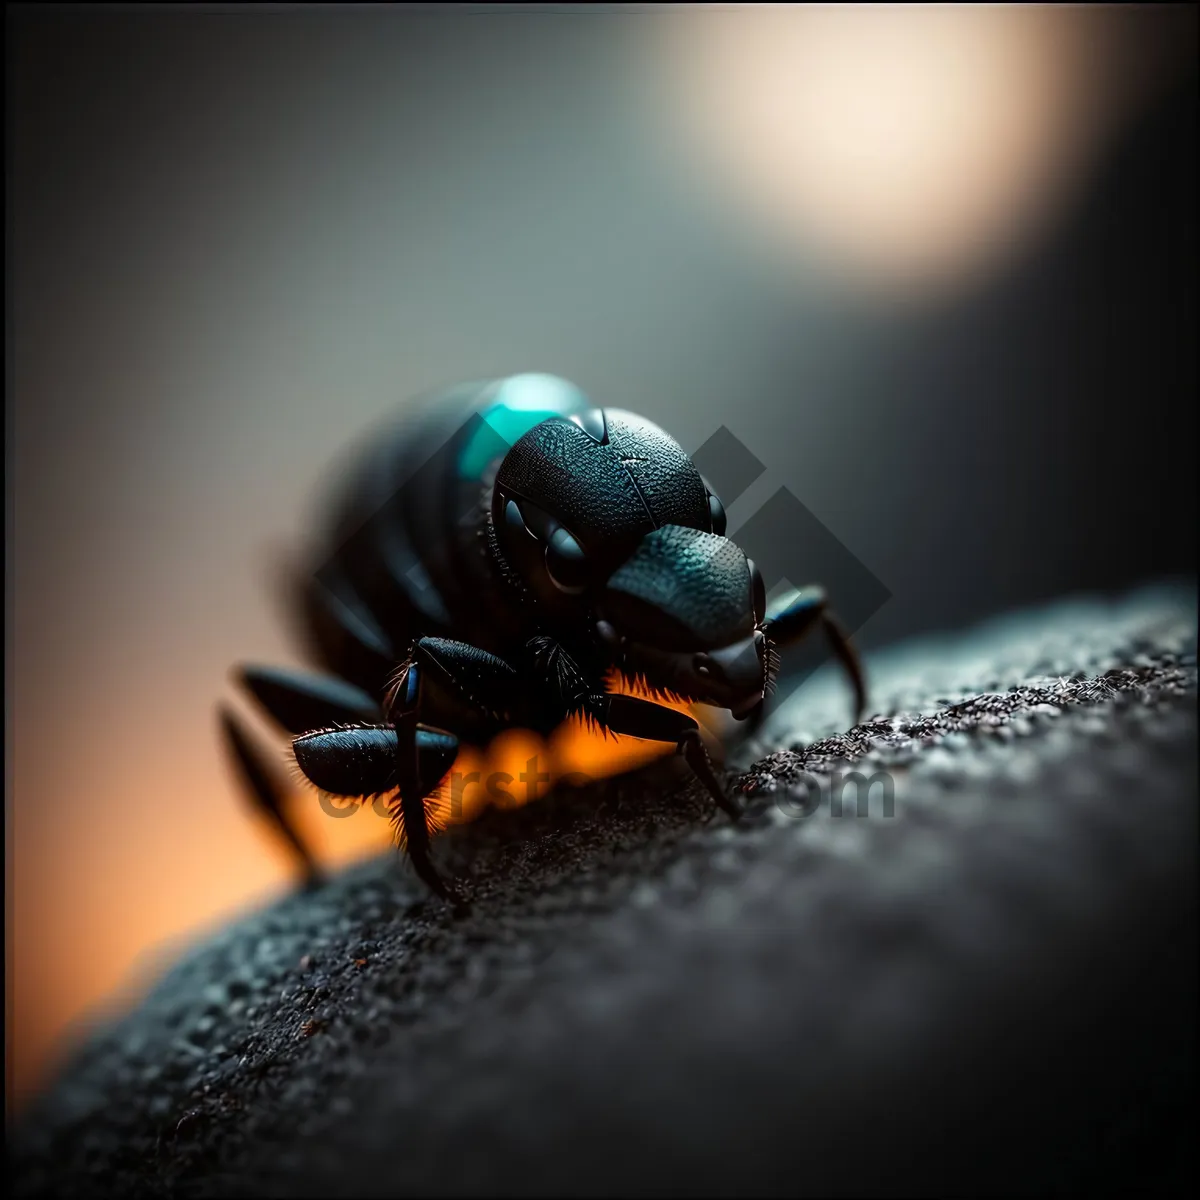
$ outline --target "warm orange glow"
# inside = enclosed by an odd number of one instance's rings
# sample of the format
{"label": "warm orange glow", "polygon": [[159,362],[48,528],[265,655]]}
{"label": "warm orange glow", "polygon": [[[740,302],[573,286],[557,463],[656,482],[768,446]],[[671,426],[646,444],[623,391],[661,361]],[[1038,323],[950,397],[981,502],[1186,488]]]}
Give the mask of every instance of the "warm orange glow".
{"label": "warm orange glow", "polygon": [[[447,822],[460,823],[475,820],[487,807],[515,808],[542,798],[557,784],[579,784],[632,770],[674,751],[674,746],[605,732],[587,726],[581,718],[571,718],[545,740],[527,731],[506,731],[485,750],[463,749],[449,777],[455,782],[447,789],[439,811]],[[608,691],[651,698],[652,692],[614,677],[608,681]],[[683,712],[693,711],[686,702],[654,695],[656,702]],[[489,780],[494,794],[489,793]]]}
{"label": "warm orange glow", "polygon": [[[26,704],[14,712],[14,792],[45,803],[27,804],[14,820],[9,938],[9,1104],[21,1103],[54,1067],[98,1004],[116,1004],[145,987],[190,943],[247,908],[282,894],[293,885],[293,866],[275,834],[242,804],[214,736],[211,697],[220,693],[220,673],[208,665],[233,660],[237,646],[197,647],[187,676],[205,681],[165,707],[151,670],[157,661],[151,652],[119,676],[127,689],[120,726],[87,721],[71,729],[73,755],[59,753],[61,697],[56,688],[30,687]],[[519,780],[530,758],[539,756],[538,770],[558,780],[575,771],[598,777],[637,767],[674,748],[626,737],[605,739],[570,721],[544,741],[524,731],[508,731],[485,751],[464,748],[453,769],[465,780],[476,770],[484,782],[496,771],[513,774],[513,803],[527,803],[526,785]],[[326,865],[340,867],[391,846],[391,824],[370,806],[350,808],[345,817],[329,817],[311,791],[298,790],[291,810],[299,828]],[[485,785],[463,786],[463,821],[477,817],[489,800]],[[290,661],[281,643],[278,629],[262,630],[268,657]],[[80,796],[65,827],[55,797]],[[25,731],[35,719],[53,736],[32,739]],[[533,798],[544,797],[548,784],[535,780]]]}
{"label": "warm orange glow", "polygon": [[[489,808],[514,809],[544,798],[556,785],[572,786],[630,771],[674,751],[674,746],[605,732],[576,717],[567,721],[546,738],[525,729],[503,731],[486,747],[463,746],[445,780],[426,802],[427,819],[434,830],[473,821]],[[326,801],[326,806],[338,809],[336,818],[312,802],[299,805],[304,833],[329,861],[346,861],[378,847],[391,834],[388,816],[395,794],[368,803]],[[697,712],[688,702],[627,680],[614,672],[606,682],[607,691],[642,697],[682,712]],[[350,825],[349,817],[368,813],[375,821],[355,820],[355,836],[334,833],[322,825]],[[363,826],[378,823],[369,833]]]}

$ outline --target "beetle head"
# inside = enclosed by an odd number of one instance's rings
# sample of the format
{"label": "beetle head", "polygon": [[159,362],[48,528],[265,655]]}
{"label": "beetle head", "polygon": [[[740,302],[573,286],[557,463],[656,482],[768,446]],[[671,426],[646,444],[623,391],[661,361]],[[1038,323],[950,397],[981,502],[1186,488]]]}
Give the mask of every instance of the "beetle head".
{"label": "beetle head", "polygon": [[724,537],[680,526],[665,526],[646,534],[630,557],[609,578],[596,604],[598,633],[613,648],[624,671],[677,694],[731,710],[735,716],[746,716],[763,697],[768,675],[768,645],[759,627],[765,615],[765,586],[760,572],[735,543]]}
{"label": "beetle head", "polygon": [[656,425],[625,411],[595,409],[567,418],[552,418],[531,429],[516,442],[498,469],[492,500],[492,523],[502,560],[551,617],[569,623],[589,620],[622,670],[656,687],[745,715],[762,698],[767,674],[767,644],[759,631],[765,599],[761,576],[740,549],[725,537],[725,512],[682,448]]}

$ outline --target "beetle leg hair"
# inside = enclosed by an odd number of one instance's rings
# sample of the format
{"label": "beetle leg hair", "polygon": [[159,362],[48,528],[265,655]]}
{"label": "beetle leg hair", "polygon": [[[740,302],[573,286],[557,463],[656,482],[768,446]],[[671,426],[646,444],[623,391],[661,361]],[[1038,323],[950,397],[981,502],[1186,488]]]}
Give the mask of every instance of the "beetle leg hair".
{"label": "beetle leg hair", "polygon": [[441,878],[430,856],[430,836],[425,808],[425,797],[421,790],[417,741],[421,684],[421,669],[415,661],[411,661],[396,691],[388,717],[396,732],[396,776],[400,791],[400,814],[403,824],[406,850],[418,876],[436,894],[457,907],[462,905],[461,897]]}

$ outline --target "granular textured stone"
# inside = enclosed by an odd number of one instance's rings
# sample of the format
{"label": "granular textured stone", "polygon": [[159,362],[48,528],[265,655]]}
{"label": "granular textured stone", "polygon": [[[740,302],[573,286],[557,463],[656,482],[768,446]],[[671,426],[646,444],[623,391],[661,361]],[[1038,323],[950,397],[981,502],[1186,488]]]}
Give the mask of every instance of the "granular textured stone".
{"label": "granular textured stone", "polygon": [[873,714],[843,733],[844,685],[832,669],[813,677],[727,763],[748,814],[731,826],[673,763],[479,821],[439,843],[443,865],[466,879],[473,907],[458,919],[389,855],[347,871],[315,893],[294,895],[229,927],[179,961],[136,1009],[95,1035],[9,1135],[10,1181],[18,1195],[168,1196],[474,1194],[901,1194],[1177,1191],[1195,1183],[1191,1145],[1194,1095],[1196,810],[1195,595],[1157,588],[1120,600],[1078,600],[1006,618],[955,638],[924,639],[869,657]]}

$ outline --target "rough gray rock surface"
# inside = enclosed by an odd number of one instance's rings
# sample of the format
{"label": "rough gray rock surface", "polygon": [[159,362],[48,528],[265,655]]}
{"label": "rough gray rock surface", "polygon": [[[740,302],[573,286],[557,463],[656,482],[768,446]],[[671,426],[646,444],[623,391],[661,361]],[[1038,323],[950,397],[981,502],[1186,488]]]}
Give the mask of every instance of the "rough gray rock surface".
{"label": "rough gray rock surface", "polygon": [[[471,880],[472,912],[456,919],[389,856],[349,871],[315,894],[294,896],[227,929],[180,961],[137,1010],[96,1036],[9,1136],[11,1179],[19,1195],[776,1194],[1182,1190],[1195,1182],[1191,1148],[1195,1025],[1196,689],[1194,592],[1158,590],[1116,601],[1074,601],[994,622],[964,636],[908,644],[870,659],[875,719],[839,736],[845,697],[831,672],[813,678],[731,765],[749,806],[740,827],[714,818],[687,779],[661,768],[480,821],[443,841],[442,861]],[[893,778],[892,815],[880,781],[863,817],[848,789],[838,814],[824,781],[849,767]]]}

